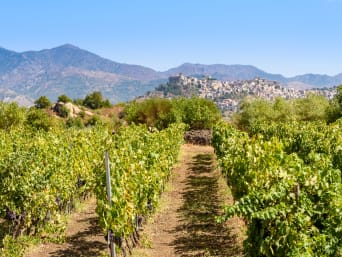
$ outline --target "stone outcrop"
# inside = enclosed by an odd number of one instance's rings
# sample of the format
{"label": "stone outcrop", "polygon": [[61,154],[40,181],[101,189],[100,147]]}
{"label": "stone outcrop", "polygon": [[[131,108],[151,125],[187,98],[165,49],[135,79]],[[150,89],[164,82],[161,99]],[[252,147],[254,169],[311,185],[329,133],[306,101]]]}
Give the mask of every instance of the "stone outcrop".
{"label": "stone outcrop", "polygon": [[82,112],[86,115],[90,116],[94,115],[91,112],[87,111],[83,111],[80,107],[69,102],[67,103],[62,102],[58,102],[54,104],[52,108],[59,116],[63,116],[63,106],[67,111],[68,109],[68,117],[74,118],[80,115],[81,111]]}

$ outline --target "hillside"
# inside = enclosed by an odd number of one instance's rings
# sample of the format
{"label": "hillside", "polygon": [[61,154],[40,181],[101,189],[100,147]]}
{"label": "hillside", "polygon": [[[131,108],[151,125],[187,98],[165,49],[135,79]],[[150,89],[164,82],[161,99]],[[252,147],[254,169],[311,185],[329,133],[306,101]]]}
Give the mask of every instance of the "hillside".
{"label": "hillside", "polygon": [[[36,99],[41,95],[45,95],[54,100],[59,95],[64,93],[73,98],[84,97],[87,93],[97,90],[102,92],[114,102],[125,101],[154,88],[161,76],[158,72],[142,66],[117,63],[71,45],[65,45],[55,48],[36,52],[32,51],[22,53],[18,53],[4,49],[0,49],[0,86],[2,90],[9,90],[15,93],[11,99],[20,96],[24,96],[28,99]],[[0,100],[8,99],[1,93]]]}
{"label": "hillside", "polygon": [[45,95],[55,101],[58,95],[66,94],[72,98],[81,98],[93,91],[100,91],[113,103],[130,100],[152,90],[159,85],[166,82],[169,77],[181,73],[188,76],[202,77],[203,75],[226,81],[233,80],[247,80],[259,77],[279,82],[286,87],[305,88],[318,88],[335,86],[342,83],[342,73],[335,76],[308,74],[287,78],[279,74],[271,74],[250,65],[230,65],[218,64],[210,65],[186,63],[177,67],[161,72],[143,66],[119,63],[101,57],[95,54],[72,45],[66,44],[55,48],[38,51],[30,51],[19,53],[2,48],[0,48],[0,100],[9,101],[16,101],[23,105],[28,105],[40,96]]}
{"label": "hillside", "polygon": [[309,89],[303,88],[297,89],[284,87],[282,84],[275,80],[269,80],[257,77],[253,79],[239,80],[221,80],[204,76],[200,78],[179,74],[179,75],[169,77],[168,82],[159,86],[153,91],[147,93],[144,97],[162,97],[171,98],[179,96],[189,97],[194,96],[213,100],[220,109],[224,112],[232,113],[238,110],[241,100],[247,96],[260,98],[269,100],[273,100],[279,97],[286,99],[302,98],[311,93],[322,95],[329,99],[332,99],[336,93],[336,87],[332,87],[328,89]]}

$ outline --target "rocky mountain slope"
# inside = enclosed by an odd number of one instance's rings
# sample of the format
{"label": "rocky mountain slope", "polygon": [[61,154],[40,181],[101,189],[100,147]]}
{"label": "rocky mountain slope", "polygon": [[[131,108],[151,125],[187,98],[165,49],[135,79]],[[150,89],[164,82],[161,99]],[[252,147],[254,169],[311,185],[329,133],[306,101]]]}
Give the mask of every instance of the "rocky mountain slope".
{"label": "rocky mountain slope", "polygon": [[67,44],[55,48],[38,51],[31,51],[20,53],[0,48],[0,100],[10,101],[15,100],[22,104],[27,105],[40,96],[45,95],[54,101],[60,94],[66,94],[72,98],[82,98],[87,94],[95,91],[100,91],[112,102],[127,101],[152,90],[160,84],[166,82],[168,77],[181,73],[185,75],[201,77],[205,75],[222,80],[239,80],[252,79],[259,77],[280,82],[285,86],[305,88],[334,86],[342,83],[342,73],[334,76],[307,74],[291,78],[287,78],[279,74],[271,74],[249,65],[225,65],[221,64],[209,65],[186,63],[180,66],[163,72],[159,72],[143,66],[118,63],[101,57],[95,54],[72,45]]}

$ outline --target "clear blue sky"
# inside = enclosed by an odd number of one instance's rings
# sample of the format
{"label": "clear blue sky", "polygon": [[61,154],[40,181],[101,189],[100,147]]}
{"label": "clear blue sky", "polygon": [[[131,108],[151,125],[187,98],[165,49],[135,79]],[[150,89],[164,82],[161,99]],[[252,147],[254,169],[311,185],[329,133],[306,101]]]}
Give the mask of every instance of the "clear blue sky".
{"label": "clear blue sky", "polygon": [[51,48],[68,42],[114,61],[147,66],[159,71],[163,71],[186,62],[209,64],[247,64],[254,65],[268,72],[279,73],[288,76],[306,73],[316,73],[334,75],[342,72],[342,0],[96,0],[3,0],[0,4],[0,46],[18,52]]}

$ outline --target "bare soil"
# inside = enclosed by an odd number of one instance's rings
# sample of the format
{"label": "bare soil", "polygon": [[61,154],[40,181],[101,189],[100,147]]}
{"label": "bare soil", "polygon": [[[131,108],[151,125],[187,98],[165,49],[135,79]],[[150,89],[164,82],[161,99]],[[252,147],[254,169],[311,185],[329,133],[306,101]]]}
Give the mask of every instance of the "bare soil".
{"label": "bare soil", "polygon": [[69,217],[66,232],[66,243],[60,244],[49,243],[40,245],[33,248],[24,256],[26,257],[65,257],[100,256],[101,253],[108,248],[102,231],[98,224],[97,216],[95,212],[96,202],[95,198],[90,198],[85,204],[81,211],[74,213]]}
{"label": "bare soil", "polygon": [[[215,221],[215,217],[221,214],[223,204],[232,204],[232,198],[225,182],[217,168],[213,147],[187,144],[182,146],[180,160],[174,169],[172,178],[162,196],[161,203],[155,214],[149,220],[144,223],[140,236],[140,246],[134,249],[132,257],[194,257],[215,256],[220,257],[227,256],[242,256],[242,246],[244,225],[243,221],[237,218],[233,218],[223,224],[219,224]],[[95,200],[91,199],[82,211],[71,215],[68,224],[66,234],[66,244],[44,244],[33,248],[24,257],[61,257],[100,256],[103,252],[108,250],[102,231],[98,226],[95,211]]]}
{"label": "bare soil", "polygon": [[168,257],[179,256],[183,257],[218,256],[242,256],[242,242],[244,238],[243,231],[245,226],[242,220],[237,218],[233,218],[221,225],[216,222],[215,218],[222,213],[222,206],[233,202],[232,198],[226,183],[218,171],[212,147],[208,146],[199,146],[187,144],[182,147],[182,152],[179,165],[174,169],[173,174],[174,174],[167,191],[163,193],[160,210],[155,215],[149,223],[144,226],[141,247],[134,251],[133,257]]}

